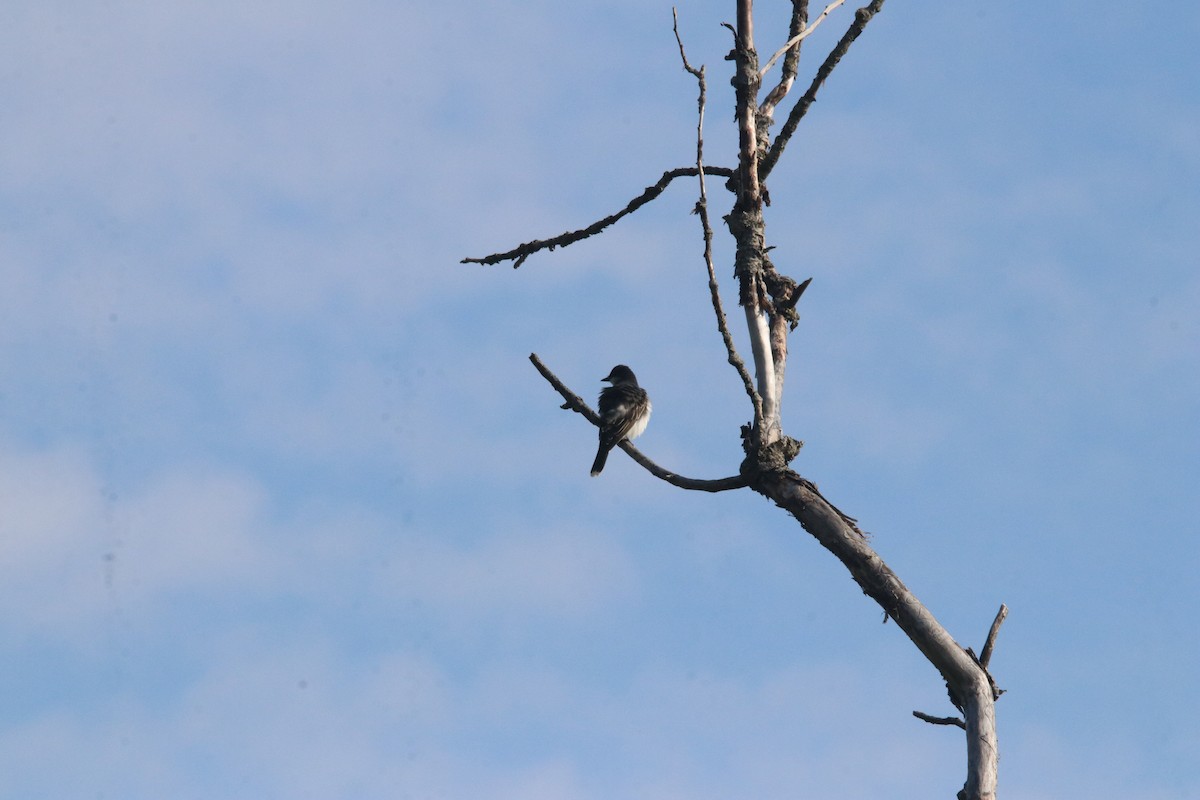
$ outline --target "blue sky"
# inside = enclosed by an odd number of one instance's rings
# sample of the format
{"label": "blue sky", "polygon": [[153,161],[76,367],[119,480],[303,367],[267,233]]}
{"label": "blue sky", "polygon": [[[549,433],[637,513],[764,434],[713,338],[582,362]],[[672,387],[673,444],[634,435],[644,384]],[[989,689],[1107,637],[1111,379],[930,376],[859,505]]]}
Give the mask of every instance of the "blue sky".
{"label": "blue sky", "polygon": [[[910,712],[951,713],[940,679],[835,562],[788,518],[752,493],[685,494],[651,478],[621,454],[591,480],[595,430],[566,412],[526,359],[532,351],[587,398],[615,362],[631,364],[655,401],[643,451],[677,473],[716,478],[737,471],[739,427],[751,414],[712,323],[690,182],[599,238],[530,260],[519,270],[457,263],[603,217],[693,155],[695,83],[680,68],[666,3],[11,3],[0,12],[0,768],[0,796],[19,798],[615,798],[951,797],[963,781],[964,755],[958,731],[923,725]],[[877,550],[963,644],[978,647],[1001,601],[1012,609],[992,665],[999,685],[1002,797],[1162,800],[1200,796],[1198,704],[1187,689],[1200,666],[1196,477],[1200,476],[1200,55],[1200,10],[1070,2],[1023,9],[891,1],[836,71],[772,176],[768,232],[777,266],[797,278],[813,277],[792,342],[783,424],[806,444],[794,466],[872,533]],[[692,61],[708,68],[707,161],[728,166],[736,150],[725,56],[732,2],[681,2],[679,23]],[[803,82],[849,20],[844,7],[805,45]],[[787,4],[759,3],[761,50],[783,43]],[[729,278],[731,247],[718,229],[719,274]]]}

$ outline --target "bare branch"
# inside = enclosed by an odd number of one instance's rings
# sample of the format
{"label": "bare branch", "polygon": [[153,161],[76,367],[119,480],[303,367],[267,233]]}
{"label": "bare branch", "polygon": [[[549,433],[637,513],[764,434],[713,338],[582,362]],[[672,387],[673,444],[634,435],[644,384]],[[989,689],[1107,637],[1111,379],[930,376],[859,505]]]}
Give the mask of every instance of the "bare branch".
{"label": "bare branch", "polygon": [[963,720],[957,717],[934,717],[919,711],[914,711],[911,713],[916,717],[928,723],[936,725],[953,725],[965,730],[966,726]]}
{"label": "bare branch", "polygon": [[[766,96],[760,107],[760,113],[768,118],[772,117],[775,108],[791,90],[798,71],[798,66],[802,43],[798,41],[795,45],[787,49],[781,71],[780,81]],[[807,24],[809,0],[792,0],[793,12],[789,27],[789,38],[793,38],[803,32]]]}
{"label": "bare branch", "polygon": [[[703,82],[703,66],[698,70],[692,67],[688,61],[678,28],[678,17],[676,8],[672,6],[673,24],[673,30],[680,53],[683,66],[686,71],[699,79]],[[703,102],[700,107],[703,109]]]}
{"label": "bare branch", "polygon": [[[662,194],[671,181],[679,177],[697,176],[698,172],[695,167],[683,167],[664,172],[662,178],[652,186],[646,188],[642,194],[632,200],[621,210],[592,224],[585,228],[564,233],[547,240],[535,240],[523,244],[509,251],[494,254],[479,258],[473,257],[464,258],[460,263],[474,263],[486,265],[494,265],[505,261],[514,260],[513,269],[520,267],[529,256],[542,250],[552,250],[561,246],[567,246],[598,233]],[[733,169],[718,167],[708,167],[705,172],[730,178],[736,173]]]}
{"label": "bare branch", "polygon": [[703,163],[703,127],[706,102],[706,83],[704,66],[693,68],[688,61],[678,29],[677,11],[673,8],[674,32],[679,48],[684,69],[698,80],[698,109],[696,163],[699,180],[700,195],[695,210],[701,221],[704,245],[704,258],[708,275],[708,284],[716,321],[727,352],[727,360],[737,371],[755,411],[755,419],[762,418],[762,399],[755,389],[753,380],[737,350],[731,334],[720,297],[712,251],[713,233],[708,215],[705,170]]}
{"label": "bare branch", "polygon": [[[621,449],[653,475],[679,488],[702,491],[715,492],[744,488],[749,484],[748,479],[740,475],[719,479],[711,480],[687,478],[660,467],[637,450],[629,441],[625,440],[620,443]],[[594,425],[600,427],[600,417],[587,404],[582,398],[573,392],[549,370],[536,354],[531,354],[530,359],[537,370],[559,393],[565,401],[561,408],[578,412]]]}
{"label": "bare branch", "polygon": [[981,665],[984,669],[988,668],[994,649],[994,645],[1000,628],[1006,618],[1009,610],[1005,604],[1001,604],[1000,608],[992,624],[988,634],[979,660]]}
{"label": "bare branch", "polygon": [[760,69],[760,77],[764,77],[778,59],[790,49],[796,46],[814,31],[828,16],[830,12],[843,4],[846,0],[833,0],[821,13],[814,22],[795,35],[769,59],[767,63]]}
{"label": "bare branch", "polygon": [[760,164],[759,171],[759,178],[764,181],[773,169],[802,118],[816,98],[817,92],[848,50],[850,46],[859,36],[873,17],[880,11],[885,0],[872,0],[868,5],[857,10],[853,22],[819,68],[809,88],[789,114],[784,126]]}
{"label": "bare branch", "polygon": [[712,493],[744,488],[749,485],[749,480],[741,475],[718,479],[695,479],[682,476],[664,469],[653,462],[636,449],[629,441],[625,440],[619,446],[640,465],[652,474],[676,487],[688,490],[705,491]]}

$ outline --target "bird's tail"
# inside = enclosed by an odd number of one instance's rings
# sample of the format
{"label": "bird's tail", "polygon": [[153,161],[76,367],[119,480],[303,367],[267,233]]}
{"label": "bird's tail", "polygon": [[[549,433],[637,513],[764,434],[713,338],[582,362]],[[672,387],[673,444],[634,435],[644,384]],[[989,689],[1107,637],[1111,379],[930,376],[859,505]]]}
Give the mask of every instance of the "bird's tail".
{"label": "bird's tail", "polygon": [[602,443],[599,448],[596,457],[592,466],[590,474],[594,477],[600,474],[606,463],[610,448],[606,448]]}

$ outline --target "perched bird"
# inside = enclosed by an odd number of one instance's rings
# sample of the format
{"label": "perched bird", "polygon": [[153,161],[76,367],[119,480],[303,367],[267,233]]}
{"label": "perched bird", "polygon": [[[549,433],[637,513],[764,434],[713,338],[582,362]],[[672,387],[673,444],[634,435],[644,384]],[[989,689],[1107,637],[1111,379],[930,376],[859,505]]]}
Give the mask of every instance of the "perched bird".
{"label": "perched bird", "polygon": [[647,426],[652,408],[648,395],[639,385],[633,371],[626,365],[616,365],[602,381],[611,382],[612,386],[604,388],[599,395],[599,414],[601,418],[599,433],[599,448],[591,470],[591,476],[597,476],[604,468],[609,452],[624,440],[631,440],[643,433]]}

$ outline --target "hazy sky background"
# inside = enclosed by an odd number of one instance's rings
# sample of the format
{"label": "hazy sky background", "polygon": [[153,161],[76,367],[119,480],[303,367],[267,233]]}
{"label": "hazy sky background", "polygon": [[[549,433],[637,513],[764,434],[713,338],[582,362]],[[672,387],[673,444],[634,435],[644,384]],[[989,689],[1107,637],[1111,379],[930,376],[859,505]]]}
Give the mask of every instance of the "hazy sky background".
{"label": "hazy sky background", "polygon": [[[540,800],[954,797],[966,769],[960,731],[919,723],[910,712],[952,713],[940,678],[831,557],[782,512],[748,491],[708,496],[669,488],[617,453],[599,479],[587,477],[596,438],[527,363],[532,351],[589,400],[615,362],[633,366],[656,406],[641,449],[668,469],[699,478],[736,473],[748,404],[712,322],[689,180],[602,237],[530,259],[520,270],[457,263],[604,217],[694,155],[695,81],[680,68],[668,3],[114,2],[7,3],[0,11],[0,777],[3,798],[370,798]],[[770,180],[769,239],[780,270],[811,283],[792,342],[783,422],[806,446],[793,466],[872,533],[876,549],[962,643],[978,648],[1001,601],[1011,608],[992,667],[1000,686],[1001,796],[1010,800],[1161,800],[1200,797],[1197,481],[1200,468],[1200,9],[1073,2],[1025,6],[891,0],[833,75]],[[731,166],[736,152],[727,53],[733,0],[679,4],[688,57],[708,70],[707,160]],[[805,44],[797,95],[852,16],[847,5]],[[789,4],[760,2],[757,32],[764,54],[783,43]],[[732,310],[731,246],[718,226],[719,272]],[[710,182],[715,221],[730,201]]]}

